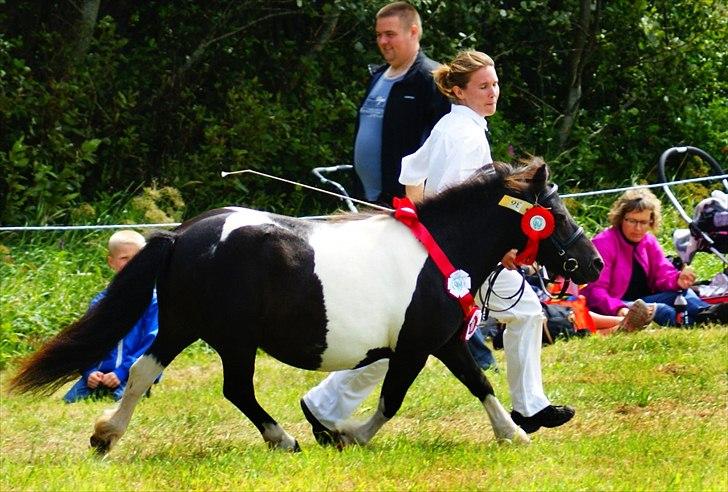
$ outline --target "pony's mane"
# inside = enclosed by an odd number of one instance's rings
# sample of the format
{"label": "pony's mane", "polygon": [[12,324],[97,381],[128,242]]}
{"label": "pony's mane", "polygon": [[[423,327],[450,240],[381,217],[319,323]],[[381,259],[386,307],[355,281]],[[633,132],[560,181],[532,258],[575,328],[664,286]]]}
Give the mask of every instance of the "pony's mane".
{"label": "pony's mane", "polygon": [[[464,182],[447,189],[436,195],[425,199],[417,208],[427,207],[430,202],[448,201],[450,195],[462,196],[466,200],[470,193],[463,193],[464,190],[469,190],[481,196],[493,190],[500,190],[504,188],[518,192],[525,192],[534,181],[534,175],[545,163],[541,157],[529,156],[520,160],[514,165],[497,161],[488,166],[481,167],[469,178]],[[344,211],[336,213],[326,217],[326,222],[344,222],[356,220],[361,220],[378,215],[388,214],[391,212],[379,211],[353,212]]]}
{"label": "pony's mane", "polygon": [[452,196],[468,196],[472,193],[477,193],[481,196],[488,193],[505,188],[518,192],[525,192],[534,182],[535,173],[546,164],[541,157],[531,156],[521,160],[515,165],[497,161],[488,166],[481,167],[467,180],[423,201],[422,205],[425,206],[428,202],[447,201]]}
{"label": "pony's mane", "polygon": [[530,155],[518,161],[518,166],[510,166],[510,175],[505,180],[505,186],[511,189],[519,191],[524,191],[532,182],[539,181],[538,185],[545,185],[545,179],[538,179],[534,177],[537,171],[547,165],[542,157]]}
{"label": "pony's mane", "polygon": [[390,212],[382,211],[370,211],[360,212],[342,211],[326,216],[325,219],[326,222],[346,222],[350,221],[363,220],[373,216],[380,215],[388,214]]}

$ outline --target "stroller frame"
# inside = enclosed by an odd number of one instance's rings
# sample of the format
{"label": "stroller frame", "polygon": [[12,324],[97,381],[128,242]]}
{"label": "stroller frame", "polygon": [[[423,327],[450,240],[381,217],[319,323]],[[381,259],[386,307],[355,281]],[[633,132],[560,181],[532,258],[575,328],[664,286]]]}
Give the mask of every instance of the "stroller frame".
{"label": "stroller frame", "polygon": [[[683,159],[691,155],[695,155],[703,159],[709,164],[716,175],[723,175],[724,171],[717,161],[713,157],[703,150],[696,147],[687,146],[669,148],[663,152],[659,159],[658,166],[658,171],[659,179],[664,183],[662,187],[665,193],[680,215],[688,225],[691,235],[697,240],[702,242],[704,248],[716,255],[724,263],[724,268],[728,267],[728,258],[720,251],[715,246],[715,241],[705,231],[701,230],[697,224],[686,212],[671,190],[669,185],[665,170],[668,159],[675,156],[683,156]],[[721,180],[725,189],[728,191],[728,182],[725,178]]]}

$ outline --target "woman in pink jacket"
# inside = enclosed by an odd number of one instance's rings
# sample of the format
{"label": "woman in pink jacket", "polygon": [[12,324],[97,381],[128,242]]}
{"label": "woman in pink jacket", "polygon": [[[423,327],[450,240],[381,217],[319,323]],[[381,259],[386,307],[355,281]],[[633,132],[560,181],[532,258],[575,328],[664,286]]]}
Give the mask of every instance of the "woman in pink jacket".
{"label": "woman in pink jacket", "polygon": [[653,233],[659,228],[661,217],[661,204],[655,195],[647,189],[628,190],[615,201],[608,216],[611,226],[594,237],[593,242],[603,258],[605,266],[598,280],[588,285],[582,292],[585,296],[590,310],[606,315],[624,316],[635,299],[641,299],[648,303],[654,303],[654,322],[664,326],[676,325],[674,303],[677,295],[682,291],[687,301],[687,324],[708,321],[728,322],[728,303],[713,306],[701,300],[690,288],[695,283],[695,274],[689,266],[679,271],[668,260]]}

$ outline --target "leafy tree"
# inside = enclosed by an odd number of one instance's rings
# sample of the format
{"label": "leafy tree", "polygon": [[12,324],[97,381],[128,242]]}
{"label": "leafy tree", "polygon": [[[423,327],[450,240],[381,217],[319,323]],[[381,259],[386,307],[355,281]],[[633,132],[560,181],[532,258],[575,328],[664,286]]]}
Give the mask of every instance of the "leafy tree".
{"label": "leafy tree", "polygon": [[[374,13],[384,2],[329,0],[224,0],[198,1],[0,0],[0,218],[3,223],[66,221],[76,204],[153,183],[180,188],[191,214],[218,204],[242,203],[289,213],[317,213],[322,198],[258,178],[219,179],[219,170],[253,168],[306,182],[310,167],[350,161],[356,110],[368,77],[367,64],[381,62],[372,33]],[[592,189],[651,177],[658,155],[670,145],[695,144],[723,161],[728,151],[728,110],[726,57],[728,9],[722,0],[612,0],[502,0],[498,2],[416,0],[424,25],[423,49],[435,59],[448,60],[460,49],[475,48],[494,56],[503,86],[499,112],[491,121],[495,140],[494,156],[503,159],[528,153],[544,155],[568,189]]]}

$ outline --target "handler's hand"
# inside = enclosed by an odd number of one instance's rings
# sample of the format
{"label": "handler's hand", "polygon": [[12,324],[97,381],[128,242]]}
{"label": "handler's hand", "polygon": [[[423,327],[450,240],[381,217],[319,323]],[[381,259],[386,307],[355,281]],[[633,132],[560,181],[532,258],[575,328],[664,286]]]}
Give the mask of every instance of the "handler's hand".
{"label": "handler's hand", "polygon": [[98,385],[102,383],[102,381],[104,374],[99,371],[93,371],[87,379],[87,386],[92,389],[97,389]]}
{"label": "handler's hand", "polygon": [[415,204],[422,202],[424,198],[424,183],[419,185],[405,185],[405,191],[406,197],[410,199]]}
{"label": "handler's hand", "polygon": [[103,382],[102,380],[103,385],[111,389],[117,388],[120,384],[120,381],[115,373],[111,372],[103,375]]}
{"label": "handler's hand", "polygon": [[509,270],[514,270],[518,268],[518,266],[515,261],[518,252],[517,249],[512,249],[505,254],[501,261],[502,265]]}
{"label": "handler's hand", "polygon": [[677,283],[681,289],[686,289],[690,287],[695,283],[696,277],[694,272],[692,268],[686,265],[680,272]]}

